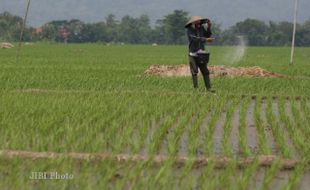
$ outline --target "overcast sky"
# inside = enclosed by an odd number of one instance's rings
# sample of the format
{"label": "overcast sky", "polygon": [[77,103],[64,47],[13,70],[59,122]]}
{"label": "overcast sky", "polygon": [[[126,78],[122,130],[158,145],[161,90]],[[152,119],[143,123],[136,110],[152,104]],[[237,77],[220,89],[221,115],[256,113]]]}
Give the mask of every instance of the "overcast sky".
{"label": "overcast sky", "polygon": [[[247,18],[254,18],[266,21],[272,20],[275,21],[293,21],[293,16],[294,0],[196,0],[194,1],[186,0],[105,0],[31,0],[31,4],[28,22],[30,26],[39,26],[51,20],[60,20],[76,18],[86,22],[95,22],[104,20],[108,14],[114,14],[119,19],[125,15],[137,17],[142,14],[146,14],[150,16],[152,23],[177,9],[181,9],[187,11],[191,15],[200,15],[211,19],[219,23],[225,28],[234,24]],[[0,0],[0,12],[7,11],[20,16],[24,15],[27,0]],[[300,0],[299,8],[298,21],[303,22],[310,19],[310,0]]]}

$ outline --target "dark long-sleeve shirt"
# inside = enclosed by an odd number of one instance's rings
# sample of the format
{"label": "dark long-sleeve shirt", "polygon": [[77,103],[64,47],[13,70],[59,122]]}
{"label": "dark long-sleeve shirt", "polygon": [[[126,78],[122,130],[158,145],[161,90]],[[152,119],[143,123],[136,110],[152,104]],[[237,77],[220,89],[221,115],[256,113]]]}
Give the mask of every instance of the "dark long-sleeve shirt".
{"label": "dark long-sleeve shirt", "polygon": [[187,32],[187,34],[189,42],[189,53],[195,53],[199,50],[205,50],[205,48],[206,38],[207,38],[211,37],[212,33],[210,29],[205,29],[205,27],[201,26],[201,27],[197,29],[191,28],[193,27],[188,27]]}

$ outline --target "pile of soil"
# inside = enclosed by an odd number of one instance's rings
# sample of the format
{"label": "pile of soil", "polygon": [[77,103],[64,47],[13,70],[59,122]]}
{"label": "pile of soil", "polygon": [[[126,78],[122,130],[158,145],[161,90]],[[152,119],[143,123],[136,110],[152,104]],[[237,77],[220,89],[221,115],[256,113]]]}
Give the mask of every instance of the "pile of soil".
{"label": "pile of soil", "polygon": [[0,44],[0,48],[3,49],[7,49],[15,47],[13,45],[13,44],[5,42],[1,43]]}
{"label": "pile of soil", "polygon": [[[211,77],[222,77],[226,76],[231,77],[238,77],[242,76],[251,77],[265,77],[278,78],[282,78],[286,76],[267,71],[257,66],[253,67],[239,67],[217,66],[208,66],[209,69]],[[188,65],[182,64],[184,65],[169,65],[171,66],[165,65],[153,65],[148,69],[145,72],[146,75],[167,76],[169,77],[174,76],[191,76],[190,70]]]}

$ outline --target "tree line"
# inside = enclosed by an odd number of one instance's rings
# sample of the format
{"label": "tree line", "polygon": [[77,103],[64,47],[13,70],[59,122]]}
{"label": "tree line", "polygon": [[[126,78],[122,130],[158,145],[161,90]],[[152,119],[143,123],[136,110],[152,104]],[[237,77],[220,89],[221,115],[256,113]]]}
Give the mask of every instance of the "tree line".
{"label": "tree line", "polygon": [[[61,42],[70,43],[93,43],[97,42],[108,43],[148,44],[156,43],[159,44],[187,44],[187,39],[184,25],[189,17],[188,13],[182,10],[175,10],[174,12],[165,16],[161,19],[157,21],[155,25],[151,26],[150,18],[146,14],[136,18],[128,15],[123,17],[119,20],[112,14],[108,15],[104,21],[93,23],[86,23],[76,19],[70,20],[57,20],[46,23],[41,27],[35,28],[26,26],[24,34],[23,41],[39,41]],[[239,22],[227,29],[222,30],[220,24],[213,23],[213,35],[216,39],[215,45],[233,45],[238,44],[239,36],[243,36],[247,41],[248,45],[253,46],[285,46],[291,43],[293,23],[289,22],[275,22],[271,21],[268,23],[255,19],[248,19]],[[18,41],[23,21],[21,17],[13,15],[8,12],[4,12],[0,14],[0,41]],[[297,24],[296,43],[297,46],[310,46],[310,18],[307,22]]]}

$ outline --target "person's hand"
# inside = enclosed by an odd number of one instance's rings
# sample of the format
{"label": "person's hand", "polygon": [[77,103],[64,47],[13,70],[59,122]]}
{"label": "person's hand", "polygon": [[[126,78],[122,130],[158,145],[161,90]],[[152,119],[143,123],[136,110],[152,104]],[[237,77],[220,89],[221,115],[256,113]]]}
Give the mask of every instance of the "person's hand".
{"label": "person's hand", "polygon": [[210,43],[211,43],[216,39],[214,38],[206,38],[206,41]]}

